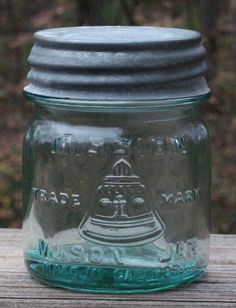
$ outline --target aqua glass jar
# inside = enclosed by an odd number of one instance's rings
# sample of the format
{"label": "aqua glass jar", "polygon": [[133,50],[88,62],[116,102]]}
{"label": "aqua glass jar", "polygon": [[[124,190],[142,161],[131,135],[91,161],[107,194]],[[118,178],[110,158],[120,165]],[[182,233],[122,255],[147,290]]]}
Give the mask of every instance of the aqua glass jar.
{"label": "aqua glass jar", "polygon": [[29,83],[25,90],[26,97],[33,102],[34,110],[32,120],[25,134],[23,154],[23,165],[24,255],[26,266],[31,274],[42,282],[52,285],[80,291],[103,292],[146,292],[171,288],[195,279],[205,271],[208,262],[209,248],[210,170],[210,148],[207,128],[200,114],[200,106],[209,96],[210,92],[203,76],[206,69],[204,58],[205,51],[200,42],[200,34],[189,30],[151,27],[77,27],[42,30],[34,35],[34,45],[29,58],[31,69],[28,77]]}

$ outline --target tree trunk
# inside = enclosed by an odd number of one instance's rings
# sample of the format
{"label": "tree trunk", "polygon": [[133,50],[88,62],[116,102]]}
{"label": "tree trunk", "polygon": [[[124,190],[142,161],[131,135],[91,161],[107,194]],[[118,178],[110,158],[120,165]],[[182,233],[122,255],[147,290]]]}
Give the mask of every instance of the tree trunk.
{"label": "tree trunk", "polygon": [[233,58],[232,56],[234,63],[234,68],[236,71],[236,2],[235,0],[231,0],[231,4],[230,8],[231,7],[232,17],[233,31],[232,44],[232,48]]}
{"label": "tree trunk", "polygon": [[207,50],[207,58],[206,58],[208,66],[208,70],[207,75],[209,79],[213,79],[216,75],[216,67],[217,63],[216,59],[217,43],[217,19],[219,15],[219,9],[220,5],[219,0],[201,0],[201,30],[203,38],[203,42]]}

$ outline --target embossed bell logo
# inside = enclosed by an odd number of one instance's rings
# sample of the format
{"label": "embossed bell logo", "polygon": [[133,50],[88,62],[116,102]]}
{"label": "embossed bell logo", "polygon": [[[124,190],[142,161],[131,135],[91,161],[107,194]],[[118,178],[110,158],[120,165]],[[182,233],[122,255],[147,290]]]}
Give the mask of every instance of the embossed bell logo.
{"label": "embossed bell logo", "polygon": [[144,184],[140,176],[135,173],[130,159],[122,157],[117,157],[112,165],[110,173],[103,178],[97,189],[97,193],[95,199],[95,206],[92,213],[87,213],[79,228],[81,236],[87,240],[103,244],[116,245],[137,245],[156,240],[164,234],[165,227],[164,224],[156,211],[152,209],[149,197]]}

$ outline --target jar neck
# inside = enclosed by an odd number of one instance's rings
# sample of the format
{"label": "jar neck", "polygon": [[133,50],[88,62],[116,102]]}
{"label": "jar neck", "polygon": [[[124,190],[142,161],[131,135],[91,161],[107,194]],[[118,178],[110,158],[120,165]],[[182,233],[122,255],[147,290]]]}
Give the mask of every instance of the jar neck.
{"label": "jar neck", "polygon": [[160,108],[152,110],[146,110],[144,109],[140,112],[135,111],[133,112],[130,111],[125,113],[116,111],[112,112],[103,112],[91,111],[89,112],[81,110],[81,108],[70,108],[59,106],[61,107],[50,105],[41,105],[35,104],[33,109],[34,111],[34,117],[38,118],[51,120],[58,121],[74,121],[82,123],[93,122],[100,122],[101,120],[116,123],[116,122],[129,121],[141,122],[148,121],[162,121],[175,119],[189,117],[199,117],[201,104],[191,104],[169,108]]}
{"label": "jar neck", "polygon": [[85,100],[64,98],[60,98],[48,97],[34,94],[24,91],[23,93],[26,98],[38,105],[49,107],[55,107],[56,109],[67,110],[96,113],[128,113],[141,113],[152,112],[157,110],[161,110],[174,109],[181,108],[190,105],[198,105],[203,103],[208,100],[211,95],[211,93],[204,94],[196,96],[185,97],[181,98],[163,99],[131,100],[125,100],[120,101],[112,100]]}

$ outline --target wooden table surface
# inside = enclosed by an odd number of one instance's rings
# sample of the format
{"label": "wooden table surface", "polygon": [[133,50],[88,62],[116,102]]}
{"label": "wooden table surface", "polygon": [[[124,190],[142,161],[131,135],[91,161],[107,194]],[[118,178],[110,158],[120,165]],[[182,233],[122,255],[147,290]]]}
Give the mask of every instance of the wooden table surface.
{"label": "wooden table surface", "polygon": [[21,230],[17,229],[0,229],[0,308],[11,307],[45,307],[49,308],[66,307],[70,308],[77,307],[164,307],[203,307],[207,306],[218,307],[236,307],[236,235],[212,235],[211,242],[211,249],[210,262],[207,273],[197,281],[176,289],[158,293],[126,295],[73,293],[65,290],[47,287],[32,279],[26,270],[23,262],[22,253],[22,239]]}

